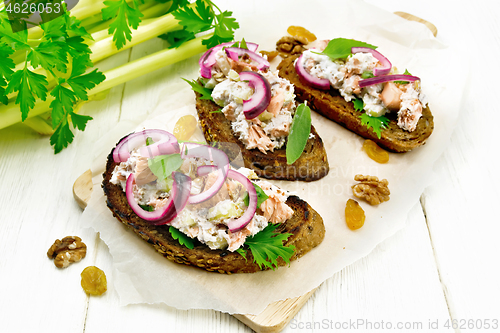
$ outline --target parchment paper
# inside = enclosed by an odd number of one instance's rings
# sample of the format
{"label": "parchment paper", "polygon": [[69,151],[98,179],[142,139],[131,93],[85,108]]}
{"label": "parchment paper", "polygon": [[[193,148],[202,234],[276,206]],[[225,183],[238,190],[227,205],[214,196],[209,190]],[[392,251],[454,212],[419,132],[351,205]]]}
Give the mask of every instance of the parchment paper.
{"label": "parchment paper", "polygon": [[[119,138],[135,129],[150,128],[161,128],[172,131],[176,120],[184,114],[196,114],[193,93],[179,77],[172,76],[168,83],[176,87],[174,94],[166,95],[154,113],[144,123],[124,122],[100,142],[92,169],[94,174],[94,189],[91,200],[81,219],[82,225],[94,228],[108,246],[113,258],[113,283],[123,305],[134,303],[163,303],[179,309],[214,309],[229,313],[258,314],[271,302],[302,295],[318,286],[344,267],[369,254],[376,245],[405,226],[408,213],[432,178],[432,166],[447,145],[457,119],[466,73],[455,70],[466,68],[453,50],[436,40],[424,25],[408,21],[360,1],[284,1],[216,1],[223,8],[231,8],[241,25],[236,38],[259,43],[262,50],[272,50],[289,25],[301,25],[312,31],[321,39],[341,37],[358,39],[379,46],[378,50],[387,56],[402,72],[406,67],[413,74],[421,77],[423,87],[435,118],[435,129],[425,146],[405,154],[391,154],[389,164],[378,164],[367,157],[362,148],[363,139],[338,125],[313,113],[313,123],[324,142],[329,159],[330,171],[327,177],[315,182],[274,182],[279,186],[294,192],[313,206],[324,219],[327,234],[321,245],[288,267],[252,274],[222,275],[172,263],[154,251],[152,247],[115,220],[106,206],[100,184],[105,158]],[[352,197],[353,177],[358,173],[372,175],[388,179],[391,192],[391,200],[375,207],[361,202],[367,217],[364,227],[354,232],[347,228],[344,217],[345,202]],[[196,78],[198,69],[194,60],[191,78]],[[203,134],[199,130],[193,139],[201,139]]]}

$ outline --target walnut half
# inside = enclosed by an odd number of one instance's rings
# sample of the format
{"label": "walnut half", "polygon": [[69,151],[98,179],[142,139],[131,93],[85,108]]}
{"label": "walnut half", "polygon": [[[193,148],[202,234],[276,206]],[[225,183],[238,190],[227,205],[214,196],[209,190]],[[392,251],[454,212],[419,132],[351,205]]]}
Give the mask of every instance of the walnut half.
{"label": "walnut half", "polygon": [[57,239],[52,246],[48,249],[47,255],[50,259],[54,259],[54,263],[56,267],[60,268],[64,268],[68,267],[70,263],[77,262],[84,258],[86,255],[86,246],[79,237],[75,236],[67,236],[61,240]]}
{"label": "walnut half", "polygon": [[366,201],[371,205],[377,205],[385,201],[389,200],[390,191],[388,187],[388,181],[384,179],[380,181],[377,177],[373,176],[356,175],[354,178],[355,181],[361,182],[352,186],[353,194],[356,198],[362,199]]}
{"label": "walnut half", "polygon": [[285,56],[292,55],[302,53],[305,49],[303,45],[309,44],[305,37],[295,36],[283,36],[276,44],[276,48],[284,58]]}

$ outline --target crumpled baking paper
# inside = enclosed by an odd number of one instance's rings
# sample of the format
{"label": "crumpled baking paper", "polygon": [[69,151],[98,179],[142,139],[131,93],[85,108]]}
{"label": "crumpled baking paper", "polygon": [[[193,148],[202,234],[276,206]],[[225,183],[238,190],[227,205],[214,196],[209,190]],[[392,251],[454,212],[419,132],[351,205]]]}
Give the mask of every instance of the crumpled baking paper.
{"label": "crumpled baking paper", "polygon": [[[405,226],[407,215],[431,180],[433,164],[443,151],[449,140],[459,113],[461,97],[466,78],[456,52],[438,41],[424,25],[406,20],[360,1],[309,1],[306,7],[303,1],[218,1],[218,6],[232,9],[241,26],[236,38],[260,43],[260,50],[273,50],[277,41],[291,24],[304,26],[322,39],[341,37],[357,39],[379,46],[378,50],[389,58],[403,72],[405,68],[422,79],[422,85],[435,118],[435,130],[424,146],[405,154],[391,154],[389,164],[378,164],[369,158],[362,149],[363,139],[338,125],[314,113],[313,122],[326,147],[331,171],[325,178],[311,183],[275,181],[278,186],[290,190],[309,203],[324,219],[327,234],[322,244],[289,266],[270,271],[248,274],[223,275],[173,263],[164,258],[149,245],[117,221],[106,206],[100,185],[106,157],[119,138],[134,130],[145,128],[161,128],[171,131],[178,118],[186,113],[196,115],[193,93],[179,77],[173,76],[167,81],[177,86],[175,94],[165,96],[155,112],[144,122],[121,122],[116,129],[100,142],[92,169],[94,176],[94,189],[91,200],[81,218],[81,223],[98,231],[102,240],[106,243],[113,258],[113,283],[123,305],[135,303],[163,303],[179,309],[214,309],[233,314],[258,314],[274,301],[300,296],[315,288],[346,266],[369,254],[376,245]],[[366,214],[365,226],[355,232],[347,228],[344,216],[346,200],[353,198],[351,189],[356,174],[366,174],[388,179],[391,192],[390,201],[374,206],[361,202]],[[198,69],[194,60],[191,79],[197,77]],[[199,130],[193,140],[204,138]]]}

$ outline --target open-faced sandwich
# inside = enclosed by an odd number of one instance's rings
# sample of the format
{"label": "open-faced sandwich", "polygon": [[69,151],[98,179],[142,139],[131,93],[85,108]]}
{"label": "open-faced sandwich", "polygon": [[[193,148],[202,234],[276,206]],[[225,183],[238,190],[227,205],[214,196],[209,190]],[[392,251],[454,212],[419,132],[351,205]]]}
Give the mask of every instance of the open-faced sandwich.
{"label": "open-faced sandwich", "polygon": [[256,272],[288,264],[292,260],[300,257],[322,242],[325,230],[321,216],[303,200],[279,188],[265,180],[260,180],[251,169],[244,168],[234,169],[229,163],[229,159],[223,151],[207,145],[185,142],[180,145],[172,134],[161,130],[144,130],[125,136],[109,154],[102,186],[107,198],[107,204],[114,216],[150,244],[168,259],[178,263],[195,266],[212,272],[229,273]]}
{"label": "open-faced sandwich", "polygon": [[305,105],[298,106],[295,99],[294,86],[287,80],[279,77],[277,71],[269,71],[269,62],[256,52],[257,44],[241,42],[242,43],[225,43],[210,49],[199,59],[201,78],[190,83],[196,92],[196,105],[201,126],[207,142],[228,142],[238,144],[242,153],[245,166],[255,171],[259,177],[271,179],[312,181],[324,177],[329,171],[327,156],[321,138],[311,124],[310,109]]}
{"label": "open-faced sandwich", "polygon": [[397,74],[397,70],[393,68],[390,61],[376,50],[377,47],[363,42],[341,38],[337,38],[329,41],[318,41],[314,47],[299,54],[285,58],[278,67],[280,76],[290,81],[295,87],[295,92],[299,101],[307,101],[311,109],[336,122],[365,138],[370,139],[391,152],[406,152],[422,145],[431,134],[434,126],[432,115],[420,86],[420,79],[407,71],[403,74]]}

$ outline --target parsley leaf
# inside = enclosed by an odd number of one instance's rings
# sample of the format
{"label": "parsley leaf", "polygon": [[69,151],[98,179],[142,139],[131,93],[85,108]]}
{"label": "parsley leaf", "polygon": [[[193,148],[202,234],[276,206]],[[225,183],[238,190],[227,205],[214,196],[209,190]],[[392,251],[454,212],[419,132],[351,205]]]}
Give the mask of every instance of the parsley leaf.
{"label": "parsley leaf", "polygon": [[20,107],[22,114],[22,121],[24,121],[27,117],[29,110],[33,108],[35,104],[35,96],[45,101],[47,94],[47,81],[45,76],[34,72],[25,67],[25,68],[17,71],[13,73],[5,90],[5,94],[18,91],[18,94],[15,103],[20,105]]}
{"label": "parsley leaf", "polygon": [[172,154],[170,155],[160,155],[155,157],[148,160],[148,165],[151,170],[155,176],[157,176],[160,181],[165,179],[178,169],[179,169],[183,162],[183,160],[179,154]]}
{"label": "parsley leaf", "polygon": [[199,99],[206,100],[212,100],[213,102],[213,99],[211,95],[212,91],[212,89],[206,88],[199,83],[198,81],[194,80],[190,81],[186,79],[182,78],[185,81],[191,86],[192,90],[201,94],[202,95]]}
{"label": "parsley leaf", "polygon": [[286,152],[287,164],[292,164],[301,156],[304,149],[307,143],[310,134],[311,128],[311,112],[309,107],[303,103],[297,107],[290,130],[290,134],[289,134],[286,148]]}
{"label": "parsley leaf", "polygon": [[[252,182],[253,185],[257,193],[257,207],[260,208],[260,205],[269,198],[262,188],[256,184]],[[247,192],[243,200],[245,205],[248,206],[249,204],[249,196]]]}
{"label": "parsley leaf", "polygon": [[175,12],[173,14],[176,19],[179,20],[179,24],[185,27],[184,31],[185,30],[192,33],[197,33],[200,31],[205,31],[210,29],[212,21],[214,20],[214,14],[210,6],[206,5],[203,0],[197,0],[195,4],[196,11],[191,7],[180,8]]}
{"label": "parsley leaf", "polygon": [[360,115],[360,116],[362,124],[368,127],[368,128],[372,128],[375,133],[380,140],[381,136],[381,133],[382,129],[388,128],[387,127],[388,122],[389,124],[389,119],[383,116],[379,117],[372,117],[365,113],[364,113]]}
{"label": "parsley leaf", "polygon": [[69,143],[73,141],[74,136],[70,128],[68,123],[67,118],[63,118],[61,123],[56,129],[54,133],[50,139],[50,144],[54,146],[55,152],[56,153],[60,152],[63,149],[67,147]]}
{"label": "parsley leaf", "polygon": [[126,44],[126,40],[131,41],[132,37],[130,28],[137,29],[141,20],[144,15],[139,10],[139,5],[137,0],[132,1],[131,5],[128,4],[126,0],[109,0],[104,2],[105,8],[102,9],[102,16],[103,20],[108,20],[114,18],[114,20],[109,26],[108,32],[113,35],[113,40],[118,50]]}
{"label": "parsley leaf", "polygon": [[179,241],[179,244],[185,246],[189,249],[193,249],[194,245],[193,240],[183,233],[177,229],[171,226],[170,225],[169,230],[169,231],[173,238]]}
{"label": "parsley leaf", "polygon": [[[260,269],[266,268],[270,268],[274,270],[278,263],[277,261],[280,256],[286,263],[290,263],[290,258],[294,255],[295,246],[291,245],[287,247],[282,244],[293,234],[289,233],[280,233],[274,232],[279,225],[269,223],[264,229],[255,235],[247,238],[244,244],[249,248],[254,258],[254,261],[259,265]],[[236,251],[246,258],[246,252],[243,248],[242,251]]]}
{"label": "parsley leaf", "polygon": [[[234,30],[239,28],[239,25],[234,18],[231,17],[232,12],[228,11],[221,11],[211,0],[197,0],[194,5],[194,9],[188,6],[184,8],[180,8],[172,13],[179,23],[187,32],[194,34],[214,29],[214,34],[209,38],[202,41],[202,44],[210,48],[224,42],[232,41],[234,37]],[[215,14],[213,8],[215,7],[220,14]]]}
{"label": "parsley leaf", "polygon": [[364,108],[364,103],[362,99],[361,98],[357,98],[352,101],[354,105],[354,109],[357,111],[362,111]]}
{"label": "parsley leaf", "polygon": [[352,54],[351,50],[353,46],[354,47],[366,47],[376,49],[377,47],[373,45],[363,42],[351,39],[340,38],[336,38],[331,40],[330,41],[325,49],[320,54],[327,55],[333,60],[346,58]]}

